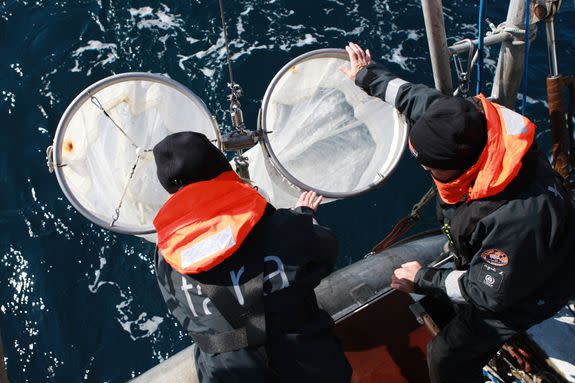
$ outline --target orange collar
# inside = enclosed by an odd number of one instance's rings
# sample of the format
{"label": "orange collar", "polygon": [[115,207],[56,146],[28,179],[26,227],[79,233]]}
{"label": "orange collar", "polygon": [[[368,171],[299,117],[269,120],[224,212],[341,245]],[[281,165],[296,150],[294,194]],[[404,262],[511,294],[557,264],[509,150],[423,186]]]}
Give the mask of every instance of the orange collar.
{"label": "orange collar", "polygon": [[181,274],[195,274],[211,269],[232,255],[241,245],[247,236],[263,215],[267,204],[266,200],[248,184],[243,183],[234,171],[228,171],[211,180],[199,182],[188,185],[177,192],[163,205],[153,222],[158,235],[158,248],[167,262]]}
{"label": "orange collar", "polygon": [[448,204],[456,204],[464,200],[468,201],[486,198],[497,194],[504,190],[520,171],[522,164],[522,158],[531,146],[535,135],[535,125],[525,117],[500,105],[488,101],[483,94],[476,96],[481,100],[487,123],[487,143],[485,148],[476,163],[462,175],[456,179],[447,183],[443,183],[434,179],[441,200]]}

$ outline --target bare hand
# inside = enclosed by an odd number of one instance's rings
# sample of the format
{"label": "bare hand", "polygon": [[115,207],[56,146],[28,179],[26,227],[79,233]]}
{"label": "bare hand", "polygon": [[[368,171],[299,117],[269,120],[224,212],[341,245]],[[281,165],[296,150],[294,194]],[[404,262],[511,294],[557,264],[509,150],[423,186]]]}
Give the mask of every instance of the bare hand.
{"label": "bare hand", "polygon": [[350,42],[345,48],[349,56],[351,66],[349,67],[346,65],[340,67],[340,71],[342,72],[353,81],[355,81],[356,76],[359,71],[367,65],[372,62],[370,50],[368,49],[364,52],[362,48],[358,45]]}
{"label": "bare hand", "polygon": [[316,211],[321,202],[322,202],[323,198],[322,195],[318,196],[316,192],[310,191],[306,191],[301,194],[295,206],[296,208],[301,206],[305,206],[310,208]]}
{"label": "bare hand", "polygon": [[414,293],[414,283],[415,277],[417,273],[422,267],[419,262],[415,261],[401,264],[401,268],[396,269],[392,277],[391,287],[403,292],[408,293]]}

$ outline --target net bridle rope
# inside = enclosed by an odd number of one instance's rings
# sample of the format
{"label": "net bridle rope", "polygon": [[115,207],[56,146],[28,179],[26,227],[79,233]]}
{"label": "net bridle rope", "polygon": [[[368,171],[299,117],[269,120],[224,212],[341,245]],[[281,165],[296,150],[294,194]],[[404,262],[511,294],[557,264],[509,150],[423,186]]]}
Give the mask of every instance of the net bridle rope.
{"label": "net bridle rope", "polygon": [[136,154],[136,158],[132,166],[125,183],[122,192],[120,199],[116,206],[110,225],[110,227],[113,227],[120,217],[121,208],[127,193],[130,184],[134,176],[137,167],[140,161],[143,157],[143,153],[151,152],[153,149],[143,149],[135,143],[135,142],[119,124],[113,119],[97,97],[88,92],[91,101],[111,122],[130,143],[135,148]]}

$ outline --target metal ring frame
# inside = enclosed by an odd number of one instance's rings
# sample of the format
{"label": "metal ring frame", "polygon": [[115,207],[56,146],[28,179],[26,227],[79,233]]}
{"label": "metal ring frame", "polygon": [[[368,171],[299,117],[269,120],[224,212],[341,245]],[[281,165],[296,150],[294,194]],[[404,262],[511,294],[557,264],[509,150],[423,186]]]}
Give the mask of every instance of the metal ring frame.
{"label": "metal ring frame", "polygon": [[[384,175],[379,172],[380,180],[372,183],[361,189],[351,192],[330,192],[312,187],[302,182],[292,175],[280,162],[273,149],[267,134],[268,130],[266,125],[267,111],[271,96],[277,84],[284,75],[287,72],[294,66],[312,59],[323,58],[334,58],[349,61],[348,53],[343,49],[328,48],[308,52],[297,57],[286,64],[273,78],[267,89],[262,102],[261,112],[261,118],[258,118],[258,130],[261,138],[259,141],[264,152],[269,158],[271,164],[279,174],[283,176],[288,184],[294,185],[302,190],[313,191],[327,198],[339,199],[361,195],[366,193],[377,187],[382,186],[388,176],[392,174],[402,156],[398,154],[388,168],[392,170]],[[403,153],[407,144],[407,133],[400,144],[400,153]]]}
{"label": "metal ring frame", "polygon": [[[75,114],[84,103],[90,101],[90,94],[95,94],[101,90],[109,86],[128,81],[147,81],[159,83],[170,87],[180,92],[196,105],[199,110],[203,110],[210,121],[216,137],[218,149],[222,150],[222,144],[221,135],[216,120],[211,114],[203,101],[190,90],[183,85],[163,75],[141,72],[130,72],[111,76],[103,79],[93,84],[81,92],[71,103],[65,111],[59,122],[55,135],[53,143],[53,159],[55,164],[60,164],[62,159],[61,150],[65,133],[68,125]],[[131,230],[120,226],[110,226],[109,222],[102,220],[87,209],[76,199],[69,186],[63,173],[64,169],[55,165],[55,174],[62,190],[69,201],[82,215],[91,221],[107,229],[123,234],[140,235],[151,234],[155,232],[155,228],[151,225],[147,228]]]}

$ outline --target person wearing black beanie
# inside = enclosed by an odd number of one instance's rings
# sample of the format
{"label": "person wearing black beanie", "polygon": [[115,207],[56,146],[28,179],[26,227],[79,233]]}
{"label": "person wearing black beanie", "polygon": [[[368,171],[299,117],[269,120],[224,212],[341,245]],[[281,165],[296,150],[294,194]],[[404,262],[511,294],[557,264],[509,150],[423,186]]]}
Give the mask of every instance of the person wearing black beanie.
{"label": "person wearing black beanie", "polygon": [[330,229],[314,224],[314,213],[322,199],[314,193],[304,192],[294,209],[275,209],[250,185],[239,178],[232,169],[223,153],[201,133],[182,132],[169,135],[153,148],[159,182],[171,196],[158,213],[154,221],[158,238],[155,256],[155,268],[161,292],[169,310],[192,337],[195,344],[195,365],[199,383],[262,383],[299,381],[306,382],[326,381],[340,383],[348,383],[351,378],[351,368],[333,332],[333,319],[317,306],[314,289],[332,270],[337,254],[337,242]]}
{"label": "person wearing black beanie", "polygon": [[482,368],[509,337],[554,315],[575,292],[575,279],[571,277],[575,271],[575,239],[571,234],[575,229],[575,207],[559,176],[552,169],[545,156],[540,153],[535,142],[535,125],[525,117],[480,95],[466,99],[444,95],[424,85],[412,84],[394,76],[382,65],[372,62],[370,54],[351,42],[346,48],[352,66],[341,70],[369,95],[377,97],[394,106],[405,118],[410,129],[409,149],[418,162],[431,174],[438,193],[437,209],[439,221],[455,260],[453,269],[421,266],[418,262],[406,262],[394,272],[390,286],[404,292],[426,294],[437,302],[447,301],[457,306],[457,314],[429,344],[427,354],[431,383],[484,383]]}
{"label": "person wearing black beanie", "polygon": [[211,143],[205,135],[195,132],[182,132],[169,135],[157,144],[153,149],[154,158],[156,163],[158,180],[164,188],[171,194],[175,193],[182,187],[191,183],[209,180],[215,178],[223,172],[232,170],[231,166],[221,151]]}
{"label": "person wearing black beanie", "polygon": [[476,163],[487,142],[487,132],[485,118],[472,101],[457,97],[441,97],[431,104],[425,113],[413,126],[410,132],[409,139],[411,152],[421,165],[430,168],[445,170],[451,169],[466,170]]}

